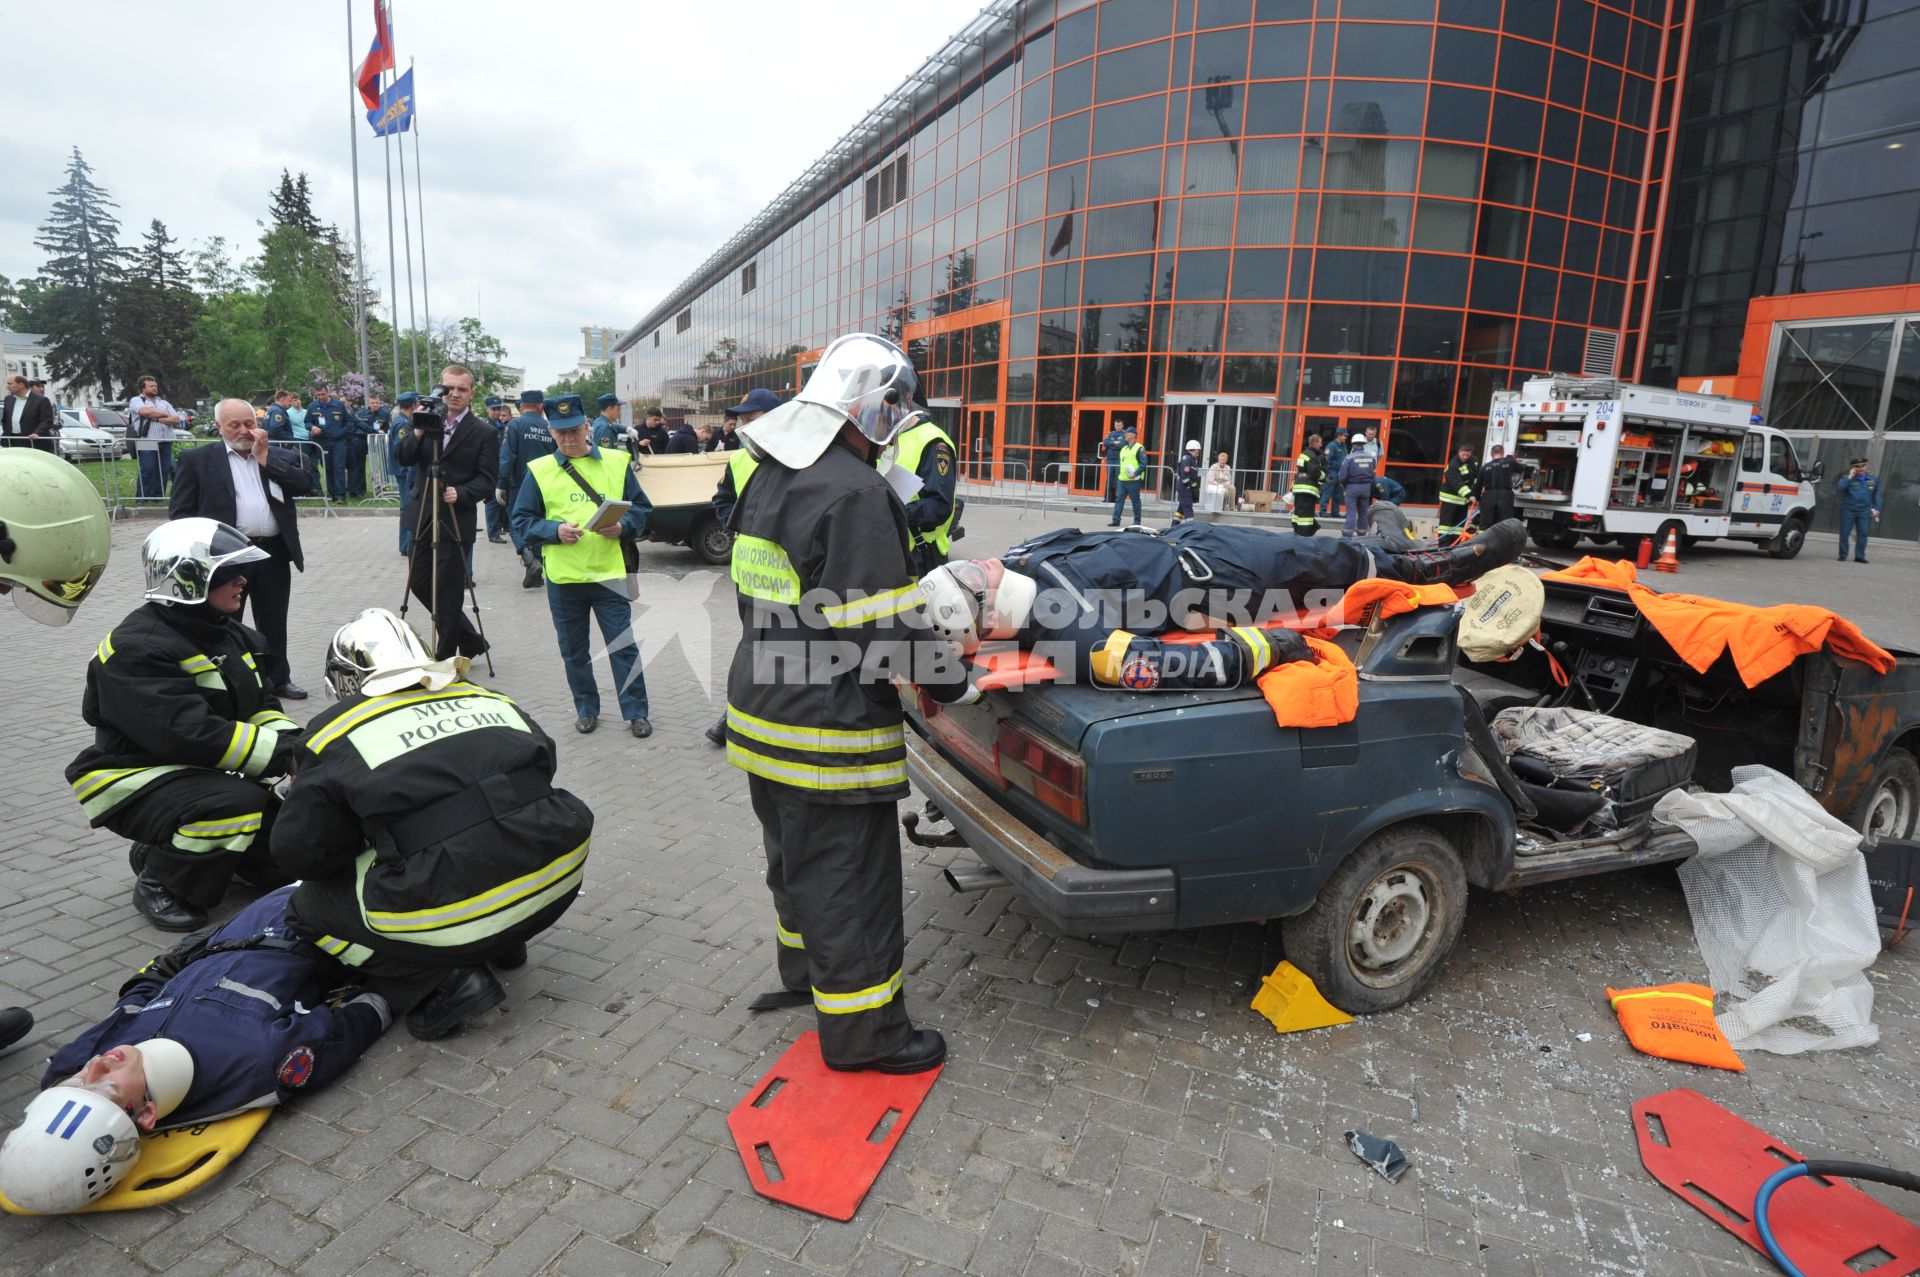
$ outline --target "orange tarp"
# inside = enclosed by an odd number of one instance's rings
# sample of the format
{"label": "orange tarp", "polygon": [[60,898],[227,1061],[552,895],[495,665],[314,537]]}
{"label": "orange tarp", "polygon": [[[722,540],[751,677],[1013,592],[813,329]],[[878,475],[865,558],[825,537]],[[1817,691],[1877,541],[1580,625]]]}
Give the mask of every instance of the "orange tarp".
{"label": "orange tarp", "polygon": [[1745,685],[1751,688],[1784,670],[1798,657],[1828,648],[1837,655],[1861,661],[1883,675],[1894,667],[1894,656],[1864,636],[1857,626],[1827,609],[1799,603],[1764,607],[1693,595],[1659,593],[1638,582],[1632,563],[1601,560],[1588,556],[1563,571],[1545,574],[1543,580],[1606,586],[1625,592],[1673,650],[1696,671],[1705,672],[1724,652],[1730,652]]}

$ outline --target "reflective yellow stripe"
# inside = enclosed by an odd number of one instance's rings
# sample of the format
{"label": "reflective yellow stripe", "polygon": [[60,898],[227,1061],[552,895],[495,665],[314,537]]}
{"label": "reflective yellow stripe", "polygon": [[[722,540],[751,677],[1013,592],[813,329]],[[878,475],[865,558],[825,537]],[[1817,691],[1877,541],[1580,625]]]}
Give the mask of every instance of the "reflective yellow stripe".
{"label": "reflective yellow stripe", "polygon": [[741,734],[766,743],[800,751],[834,753],[876,752],[904,745],[904,729],[902,725],[865,730],[815,728],[780,724],[750,715],[729,704],[727,711],[728,726]]}
{"label": "reflective yellow stripe", "polygon": [[1712,999],[1690,994],[1661,990],[1647,990],[1616,995],[1611,1000],[1611,1006],[1616,1007],[1623,1001],[1656,998],[1669,998],[1688,1001],[1712,1009],[1713,1005]]}
{"label": "reflective yellow stripe", "polygon": [[322,936],[314,942],[316,946],[348,966],[360,966],[373,956],[373,951],[366,947],[330,936]]}
{"label": "reflective yellow stripe", "polygon": [[779,943],[785,947],[804,950],[805,946],[801,934],[788,930],[776,916],[776,932]]}
{"label": "reflective yellow stripe", "polygon": [[250,728],[257,734],[241,767],[242,772],[251,777],[262,776],[269,767],[278,748],[279,730],[272,726]]}
{"label": "reflective yellow stripe", "polygon": [[1235,627],[1230,632],[1248,646],[1253,660],[1254,672],[1264,671],[1272,659],[1271,645],[1263,633],[1250,627]]}
{"label": "reflective yellow stripe", "polygon": [[115,650],[112,641],[110,630],[107,635],[103,637],[96,650],[96,658],[103,663],[109,660]]}
{"label": "reflective yellow stripe", "polygon": [[785,549],[772,540],[742,533],[735,537],[730,564],[730,576],[738,591],[746,596],[789,605],[797,603],[802,595],[801,581]]}
{"label": "reflective yellow stripe", "polygon": [[246,760],[257,738],[258,729],[250,724],[241,723],[235,725],[229,746],[216,765],[217,770],[227,771],[239,770]]}
{"label": "reflective yellow stripe", "polygon": [[90,820],[96,822],[152,782],[167,774],[186,769],[179,765],[162,765],[153,767],[95,770],[84,774],[70,785]]}
{"label": "reflective yellow stripe", "polygon": [[419,703],[471,696],[483,696],[505,701],[507,697],[469,683],[458,682],[438,691],[419,690],[372,698],[328,724],[307,742],[308,748],[316,754],[355,727],[382,714]]}
{"label": "reflective yellow stripe", "polygon": [[218,666],[212,659],[203,654],[196,654],[178,661],[179,666],[188,672],[197,674],[217,670]]}
{"label": "reflective yellow stripe", "polygon": [[248,718],[248,722],[257,726],[281,725],[298,726],[295,721],[283,712],[275,710],[263,710]]}
{"label": "reflective yellow stripe", "polygon": [[1096,682],[1109,686],[1117,686],[1120,681],[1120,672],[1125,656],[1134,637],[1132,633],[1123,629],[1115,629],[1109,633],[1107,639],[1091,653],[1091,672]]}
{"label": "reflective yellow stripe", "polygon": [[917,582],[913,582],[886,592],[846,603],[822,606],[822,617],[833,627],[850,627],[906,612],[919,605],[922,597]]}
{"label": "reflective yellow stripe", "polygon": [[823,1014],[845,1014],[874,1009],[890,1002],[903,987],[903,971],[897,970],[890,978],[881,984],[850,993],[828,993],[815,986],[812,991],[816,1009]]}
{"label": "reflective yellow stripe", "polygon": [[589,843],[584,843],[537,870],[464,900],[420,910],[393,912],[366,910],[365,916],[370,926],[384,932],[422,931],[457,925],[500,910],[544,889],[580,867],[586,858]]}
{"label": "reflective yellow stripe", "polygon": [[871,766],[835,767],[816,766],[779,760],[748,750],[730,740],[727,746],[727,761],[750,773],[797,787],[825,791],[846,790],[904,784],[906,780],[905,760]]}
{"label": "reflective yellow stripe", "polygon": [[228,833],[258,831],[263,819],[263,812],[254,812],[237,817],[222,819],[189,822],[180,826],[178,832],[192,835],[207,836]]}

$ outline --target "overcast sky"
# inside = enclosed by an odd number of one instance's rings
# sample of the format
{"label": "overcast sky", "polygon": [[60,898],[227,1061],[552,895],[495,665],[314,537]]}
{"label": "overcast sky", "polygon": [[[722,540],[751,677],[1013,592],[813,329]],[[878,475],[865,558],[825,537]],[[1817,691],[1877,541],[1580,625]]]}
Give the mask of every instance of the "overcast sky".
{"label": "overcast sky", "polygon": [[[479,314],[536,386],[573,371],[583,323],[628,327],[980,9],[980,0],[697,1],[397,0],[393,8],[398,55],[415,63],[434,315]],[[3,0],[0,31],[46,73],[22,78],[17,55],[0,99],[0,275],[34,276],[44,257],[32,242],[75,144],[120,208],[124,241],[133,243],[156,216],[188,246],[217,234],[250,250],[281,168],[310,173],[319,214],[353,234],[345,0],[169,0],[164,4],[94,0],[58,5]],[[381,147],[358,114],[365,256],[384,294],[388,247]],[[355,64],[371,39],[372,0],[353,0]]]}

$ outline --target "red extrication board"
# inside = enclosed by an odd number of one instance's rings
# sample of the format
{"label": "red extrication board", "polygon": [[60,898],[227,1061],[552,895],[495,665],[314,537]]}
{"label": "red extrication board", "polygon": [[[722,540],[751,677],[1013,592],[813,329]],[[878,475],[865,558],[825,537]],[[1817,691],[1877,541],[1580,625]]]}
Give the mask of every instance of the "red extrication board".
{"label": "red extrication board", "polygon": [[[1805,1160],[1798,1152],[1691,1089],[1678,1089],[1642,1099],[1631,1108],[1642,1161],[1654,1178],[1761,1253],[1766,1254],[1752,1218],[1754,1200],[1764,1181],[1783,1167]],[[1848,1183],[1806,1175],[1788,1181],[1774,1192],[1767,1211],[1775,1240],[1807,1277],[1904,1277],[1920,1271],[1920,1228]]]}
{"label": "red extrication board", "polygon": [[830,1070],[821,1058],[816,1031],[806,1031],[729,1115],[728,1125],[752,1186],[763,1196],[836,1220],[850,1220],[943,1069],[907,1075]]}

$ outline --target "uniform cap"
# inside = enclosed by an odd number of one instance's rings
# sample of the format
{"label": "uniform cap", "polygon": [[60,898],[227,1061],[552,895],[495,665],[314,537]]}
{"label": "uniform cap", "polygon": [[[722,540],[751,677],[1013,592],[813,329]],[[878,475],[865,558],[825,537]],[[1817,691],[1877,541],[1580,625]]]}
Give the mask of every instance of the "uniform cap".
{"label": "uniform cap", "polygon": [[562,394],[546,400],[549,424],[551,428],[567,429],[581,426],[587,423],[581,395],[575,394]]}
{"label": "uniform cap", "polygon": [[397,407],[411,407],[418,404],[421,399],[417,391],[406,391],[399,395],[394,402]]}
{"label": "uniform cap", "polygon": [[600,409],[618,406],[621,402],[619,396],[613,393],[607,393],[599,396],[596,402]]}
{"label": "uniform cap", "polygon": [[748,412],[769,412],[780,406],[780,399],[772,390],[762,387],[758,387],[751,390],[740,403],[725,410],[729,416]]}
{"label": "uniform cap", "polygon": [[497,396],[487,396],[484,401],[484,406],[490,409],[505,406],[501,397]]}
{"label": "uniform cap", "polygon": [[541,405],[544,401],[544,394],[542,390],[536,388],[522,391],[518,397],[518,404],[523,407]]}

